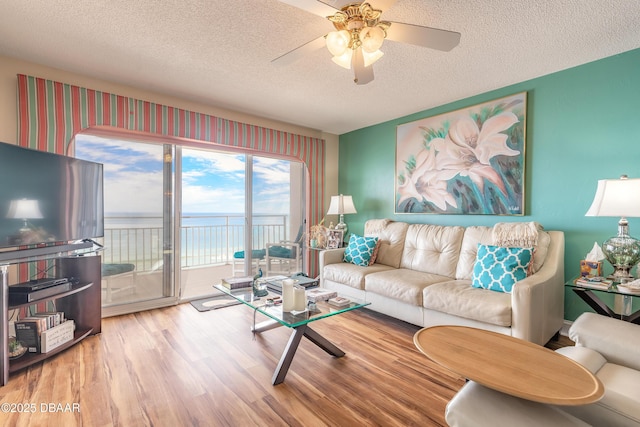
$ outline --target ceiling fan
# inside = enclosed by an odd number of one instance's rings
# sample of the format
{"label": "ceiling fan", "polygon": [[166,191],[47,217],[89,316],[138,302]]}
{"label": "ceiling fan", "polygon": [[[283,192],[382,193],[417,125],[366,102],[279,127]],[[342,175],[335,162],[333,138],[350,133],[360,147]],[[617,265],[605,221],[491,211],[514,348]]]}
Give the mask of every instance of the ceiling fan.
{"label": "ceiling fan", "polygon": [[336,0],[278,0],[319,16],[326,17],[336,29],[276,58],[272,62],[281,64],[290,63],[312,51],[326,46],[333,56],[332,60],[337,64],[348,69],[354,68],[354,82],[359,85],[367,84],[374,79],[372,64],[384,55],[380,49],[385,39],[426,47],[443,51],[449,51],[459,44],[461,33],[418,25],[380,20],[382,12],[392,6],[398,0],[374,0],[375,4],[382,9],[376,9],[367,2],[348,2]]}

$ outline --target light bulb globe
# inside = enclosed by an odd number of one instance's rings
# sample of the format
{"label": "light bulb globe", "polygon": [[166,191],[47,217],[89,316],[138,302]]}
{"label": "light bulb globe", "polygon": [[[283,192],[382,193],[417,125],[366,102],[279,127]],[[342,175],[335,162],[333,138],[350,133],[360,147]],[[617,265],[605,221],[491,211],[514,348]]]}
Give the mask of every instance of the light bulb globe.
{"label": "light bulb globe", "polygon": [[326,39],[326,44],[327,48],[333,56],[342,56],[349,47],[350,35],[345,29],[340,31],[334,31],[327,34]]}
{"label": "light bulb globe", "polygon": [[351,69],[351,63],[353,54],[353,50],[351,49],[347,49],[342,55],[338,56],[334,56],[332,59],[333,62],[342,67],[346,69]]}
{"label": "light bulb globe", "polygon": [[385,37],[385,33],[383,29],[379,27],[375,26],[376,27],[367,27],[363,28],[360,32],[360,41],[361,41],[363,50],[367,52],[372,53],[380,49],[383,43]]}

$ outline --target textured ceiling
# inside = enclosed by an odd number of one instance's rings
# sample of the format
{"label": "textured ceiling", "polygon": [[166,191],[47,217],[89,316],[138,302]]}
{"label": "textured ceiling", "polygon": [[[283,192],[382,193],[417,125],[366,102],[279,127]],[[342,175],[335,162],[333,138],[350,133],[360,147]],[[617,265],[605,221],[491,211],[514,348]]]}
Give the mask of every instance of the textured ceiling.
{"label": "textured ceiling", "polygon": [[374,65],[375,81],[359,87],[353,83],[352,72],[334,65],[326,48],[314,51],[296,62],[283,66],[273,65],[271,60],[331,30],[332,26],[327,20],[275,0],[0,0],[0,54],[118,83],[124,84],[207,104],[337,134],[343,133],[640,47],[640,8],[637,0],[401,0],[383,13],[383,19],[452,30],[462,33],[460,45],[448,53],[389,41],[382,46],[385,56]]}

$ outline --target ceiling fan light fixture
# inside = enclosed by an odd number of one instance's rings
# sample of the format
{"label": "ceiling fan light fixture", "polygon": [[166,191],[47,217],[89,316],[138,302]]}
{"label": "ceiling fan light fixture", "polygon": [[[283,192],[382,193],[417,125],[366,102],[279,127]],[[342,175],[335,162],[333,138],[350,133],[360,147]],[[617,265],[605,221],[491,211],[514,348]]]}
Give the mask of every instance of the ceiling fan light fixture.
{"label": "ceiling fan light fixture", "polygon": [[373,53],[377,51],[381,48],[384,41],[386,35],[384,30],[378,26],[374,26],[372,27],[366,27],[361,30],[359,36],[363,50],[369,53]]}
{"label": "ceiling fan light fixture", "polygon": [[326,44],[327,48],[334,57],[338,57],[342,55],[349,50],[349,45],[351,40],[351,36],[349,32],[345,30],[341,30],[339,31],[333,31],[328,33],[326,37]]}
{"label": "ceiling fan light fixture", "polygon": [[343,54],[338,56],[338,55],[333,56],[332,61],[338,65],[346,69],[351,69],[351,65],[353,53],[353,49],[347,49]]}
{"label": "ceiling fan light fixture", "polygon": [[368,52],[364,49],[362,50],[364,62],[364,66],[367,67],[371,65],[381,58],[384,54],[381,50],[377,50],[373,52]]}

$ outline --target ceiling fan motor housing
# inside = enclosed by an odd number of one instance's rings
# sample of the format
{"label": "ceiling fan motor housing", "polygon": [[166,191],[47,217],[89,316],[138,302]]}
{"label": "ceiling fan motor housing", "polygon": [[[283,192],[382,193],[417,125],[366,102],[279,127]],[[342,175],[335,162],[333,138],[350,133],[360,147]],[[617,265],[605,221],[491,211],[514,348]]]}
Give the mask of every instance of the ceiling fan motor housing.
{"label": "ceiling fan motor housing", "polygon": [[386,30],[391,24],[388,22],[379,20],[382,13],[381,10],[372,8],[369,3],[353,3],[343,7],[340,11],[333,15],[326,18],[331,21],[338,32],[343,31],[347,31],[350,37],[348,47],[354,50],[361,46],[369,52],[374,52],[380,48],[386,35]]}

